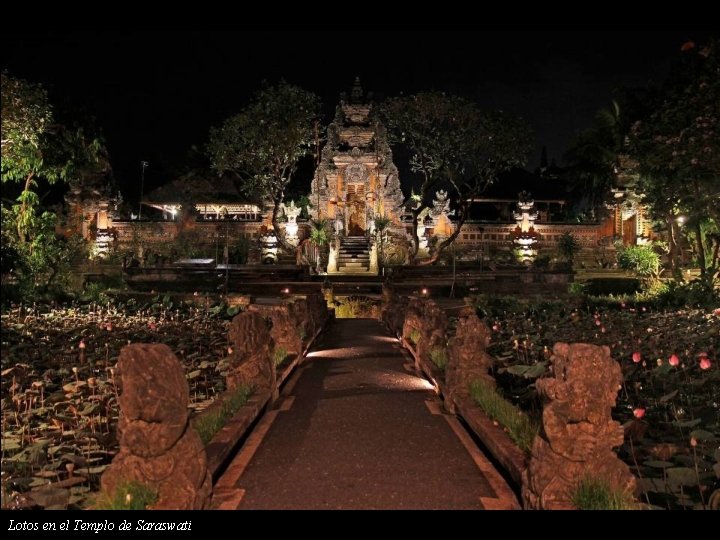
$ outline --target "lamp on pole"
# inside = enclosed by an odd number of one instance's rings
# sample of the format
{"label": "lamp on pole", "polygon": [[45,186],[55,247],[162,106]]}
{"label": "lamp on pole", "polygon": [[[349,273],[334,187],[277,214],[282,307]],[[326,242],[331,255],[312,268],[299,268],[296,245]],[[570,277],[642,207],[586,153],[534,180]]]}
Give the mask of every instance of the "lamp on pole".
{"label": "lamp on pole", "polygon": [[140,220],[142,216],[142,203],[144,187],[144,180],[145,170],[149,163],[143,160],[141,163],[141,183],[140,198],[139,209],[138,220]]}

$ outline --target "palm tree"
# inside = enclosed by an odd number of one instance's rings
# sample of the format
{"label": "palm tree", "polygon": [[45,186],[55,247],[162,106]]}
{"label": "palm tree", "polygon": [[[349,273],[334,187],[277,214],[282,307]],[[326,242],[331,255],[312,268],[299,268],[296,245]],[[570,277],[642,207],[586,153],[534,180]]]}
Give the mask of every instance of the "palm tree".
{"label": "palm tree", "polygon": [[328,243],[327,227],[328,221],[327,219],[319,219],[311,221],[311,232],[310,239],[317,248],[316,267],[316,271],[319,275],[322,270],[322,247]]}
{"label": "palm tree", "polygon": [[375,217],[374,221],[374,225],[375,231],[378,236],[379,240],[379,257],[380,275],[384,275],[383,258],[383,248],[385,232],[391,223],[391,221],[388,217],[380,215]]}
{"label": "palm tree", "polygon": [[578,209],[581,212],[590,211],[595,217],[608,199],[617,177],[619,157],[623,150],[624,144],[624,131],[620,116],[620,108],[617,102],[613,100],[611,109],[603,109],[597,113],[592,127],[585,129],[577,135],[573,144],[566,154],[565,159],[568,164],[573,190],[582,195],[582,200]]}

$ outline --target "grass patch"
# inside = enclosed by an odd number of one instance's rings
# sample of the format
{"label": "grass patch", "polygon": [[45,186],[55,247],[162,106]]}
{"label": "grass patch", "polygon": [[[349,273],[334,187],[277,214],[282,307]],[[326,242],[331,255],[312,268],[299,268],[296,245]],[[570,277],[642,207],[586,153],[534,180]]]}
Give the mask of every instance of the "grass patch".
{"label": "grass patch", "polygon": [[571,501],[579,510],[630,510],[636,508],[634,501],[630,495],[625,492],[611,488],[607,483],[602,480],[590,477],[585,477],[571,493]]}
{"label": "grass patch", "polygon": [[422,335],[420,331],[416,329],[414,329],[409,333],[408,337],[416,347],[419,344],[422,337]]}
{"label": "grass patch", "polygon": [[241,386],[233,393],[225,399],[219,408],[209,413],[199,416],[193,425],[201,440],[203,445],[207,445],[214,436],[240,408],[246,404],[248,399],[252,394],[252,390],[245,386]]}
{"label": "grass patch", "polygon": [[144,510],[157,501],[158,495],[152,488],[135,481],[119,484],[112,493],[100,493],[92,509],[101,510]]}
{"label": "grass patch", "polygon": [[434,347],[430,353],[430,357],[432,361],[441,371],[445,371],[448,361],[446,350],[440,347]]}
{"label": "grass patch", "polygon": [[282,364],[282,363],[288,355],[288,352],[285,348],[281,347],[277,347],[274,351],[274,362],[276,367]]}
{"label": "grass patch", "polygon": [[539,423],[533,420],[525,413],[502,397],[495,388],[477,379],[470,386],[471,395],[474,400],[489,417],[503,426],[510,437],[524,453],[529,454],[535,437],[539,431]]}
{"label": "grass patch", "polygon": [[335,301],[335,314],[336,318],[369,318],[372,314],[373,303],[369,298],[362,296],[351,296],[342,301]]}

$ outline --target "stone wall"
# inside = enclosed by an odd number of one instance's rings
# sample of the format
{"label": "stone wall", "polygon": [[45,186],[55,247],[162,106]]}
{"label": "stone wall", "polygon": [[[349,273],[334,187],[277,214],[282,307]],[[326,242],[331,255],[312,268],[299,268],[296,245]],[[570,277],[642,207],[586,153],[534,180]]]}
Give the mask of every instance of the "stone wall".
{"label": "stone wall", "polygon": [[251,304],[247,310],[259,313],[272,323],[270,333],[274,341],[274,349],[282,348],[289,354],[301,356],[309,343],[325,325],[328,319],[327,305],[321,294],[310,294],[304,297],[298,297],[286,300],[281,300],[276,304]]}
{"label": "stone wall", "polygon": [[229,331],[229,339],[232,351],[229,357],[230,370],[226,376],[228,389],[232,390],[242,386],[246,386],[256,390],[274,389],[277,377],[274,359],[274,341],[270,333],[270,325],[260,313],[250,310],[239,314],[233,318]]}

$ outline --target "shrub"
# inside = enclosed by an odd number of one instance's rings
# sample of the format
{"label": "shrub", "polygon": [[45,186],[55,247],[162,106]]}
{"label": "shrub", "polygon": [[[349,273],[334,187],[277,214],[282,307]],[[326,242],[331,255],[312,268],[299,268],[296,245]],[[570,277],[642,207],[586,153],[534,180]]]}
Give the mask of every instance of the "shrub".
{"label": "shrub", "polygon": [[619,267],[626,270],[630,271],[643,278],[656,278],[659,272],[660,266],[660,256],[654,251],[652,246],[646,245],[640,246],[628,246],[620,248],[617,255]]}
{"label": "shrub", "polygon": [[541,270],[545,270],[549,268],[551,259],[549,255],[540,255],[534,259],[532,265],[534,269]]}
{"label": "shrub", "polygon": [[252,389],[245,386],[241,386],[230,395],[226,397],[219,408],[209,413],[200,415],[193,423],[193,427],[199,435],[203,445],[207,445],[214,436],[227,422],[247,401],[252,394]]}
{"label": "shrub", "polygon": [[472,398],[489,417],[502,425],[510,437],[524,453],[529,454],[535,437],[539,431],[539,422],[531,418],[525,413],[502,397],[494,387],[480,380],[476,380],[471,385],[470,389]]}
{"label": "shrub", "polygon": [[709,307],[711,308],[720,306],[720,291],[705,281],[699,280],[695,280],[688,283],[683,283],[675,281],[669,282],[664,290],[659,291],[656,301],[659,307],[668,307],[673,308],[686,307]]}
{"label": "shrub", "polygon": [[613,294],[615,295],[634,294],[640,290],[640,283],[638,279],[632,278],[594,278],[586,281],[585,292],[590,295],[596,296],[609,295]]}
{"label": "shrub", "polygon": [[576,282],[571,282],[568,287],[568,291],[570,294],[581,295],[586,293],[587,285],[586,283]]}
{"label": "shrub", "polygon": [[440,370],[444,371],[447,365],[448,361],[447,355],[445,349],[438,347],[436,347],[431,350],[430,355],[432,361]]}
{"label": "shrub", "polygon": [[281,347],[276,347],[274,351],[274,362],[276,367],[280,365],[285,359],[288,355],[288,352],[285,348]]}
{"label": "shrub", "polygon": [[628,493],[614,489],[602,480],[586,476],[571,493],[571,501],[579,510],[627,510],[634,509],[636,506],[632,498]]}
{"label": "shrub", "polygon": [[150,487],[140,483],[133,481],[118,485],[113,493],[100,493],[92,507],[93,509],[102,510],[144,510],[156,502],[158,497],[157,493]]}
{"label": "shrub", "polygon": [[576,237],[571,232],[566,232],[558,239],[558,250],[561,257],[568,263],[572,263],[574,257],[580,250],[580,245]]}

